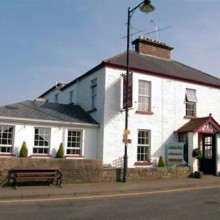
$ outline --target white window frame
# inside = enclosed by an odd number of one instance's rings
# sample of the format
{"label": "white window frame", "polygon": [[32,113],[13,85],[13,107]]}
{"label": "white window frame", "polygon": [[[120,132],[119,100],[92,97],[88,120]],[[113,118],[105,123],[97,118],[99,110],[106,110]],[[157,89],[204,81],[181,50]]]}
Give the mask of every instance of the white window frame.
{"label": "white window frame", "polygon": [[139,80],[138,83],[138,111],[145,112],[150,112],[151,110],[151,82],[143,80]]}
{"label": "white window frame", "polygon": [[55,103],[59,103],[59,93],[58,93],[56,94],[55,95]]}
{"label": "white window frame", "polygon": [[82,150],[83,136],[83,131],[78,129],[68,129],[67,132],[67,138],[66,151],[66,155],[71,156],[82,156],[83,154]]}
{"label": "white window frame", "polygon": [[192,89],[186,89],[185,102],[186,106],[185,104],[186,110],[186,116],[190,116],[195,117],[196,115],[196,105],[197,101],[196,90]]}
{"label": "white window frame", "polygon": [[[0,153],[3,154],[9,154],[13,152],[14,135],[14,133],[15,127],[11,125],[0,125]],[[12,129],[12,131],[8,131],[11,129]]]}
{"label": "white window frame", "polygon": [[73,102],[74,90],[71,90],[69,93],[69,103],[72,104]]}
{"label": "white window frame", "polygon": [[151,132],[150,130],[140,129],[139,131],[138,129],[137,140],[137,161],[140,162],[146,162],[150,161],[151,157]]}
{"label": "white window frame", "polygon": [[[45,127],[35,127],[34,130],[34,141],[33,154],[40,155],[49,155],[50,151],[51,135],[51,128]],[[39,133],[36,133],[36,130],[39,130]],[[40,141],[40,136],[43,139],[41,140]],[[37,135],[38,137],[36,140]]]}
{"label": "white window frame", "polygon": [[96,109],[97,105],[97,78],[96,78],[92,80],[90,85],[91,89],[91,104],[92,110],[95,109]]}

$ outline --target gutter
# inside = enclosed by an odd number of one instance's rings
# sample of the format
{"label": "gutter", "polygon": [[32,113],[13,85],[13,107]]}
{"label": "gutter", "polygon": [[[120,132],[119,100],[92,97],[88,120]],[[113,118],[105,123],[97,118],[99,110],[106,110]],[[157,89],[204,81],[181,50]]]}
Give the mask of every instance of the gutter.
{"label": "gutter", "polygon": [[76,126],[92,128],[98,128],[100,127],[99,124],[82,123],[74,122],[55,121],[49,120],[31,119],[23,118],[17,118],[7,117],[1,116],[0,119],[1,121],[8,122],[12,122],[13,124],[17,122],[20,123],[38,124],[50,125],[65,126]]}
{"label": "gutter", "polygon": [[[196,80],[192,80],[184,78],[179,77],[171,76],[165,73],[161,73],[145,70],[137,68],[135,68],[131,66],[130,69],[130,71],[134,70],[133,71],[142,73],[155,76],[159,76],[162,77],[176,80],[186,82],[202,85],[208,86],[220,89],[220,86],[210,83],[203,82]],[[126,66],[118,64],[114,64],[109,62],[104,62],[108,67],[117,68],[125,70],[126,68]]]}

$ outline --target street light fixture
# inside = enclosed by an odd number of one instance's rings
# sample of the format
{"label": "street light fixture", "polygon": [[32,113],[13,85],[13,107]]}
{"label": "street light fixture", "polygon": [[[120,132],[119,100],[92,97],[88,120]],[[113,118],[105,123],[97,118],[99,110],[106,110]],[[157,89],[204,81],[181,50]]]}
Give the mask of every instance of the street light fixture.
{"label": "street light fixture", "polygon": [[[125,105],[125,133],[127,132],[128,128],[128,119],[129,101],[129,79],[130,59],[129,55],[130,45],[130,22],[133,14],[138,7],[143,12],[148,14],[149,13],[153,12],[155,9],[156,8],[152,5],[150,0],[144,0],[144,1],[132,9],[128,8],[128,13],[127,32],[127,56],[126,61],[127,59],[126,66],[126,89],[125,94],[126,98]],[[125,141],[124,156],[124,165],[123,182],[126,182],[127,180],[127,169],[128,165],[127,146],[127,141]]]}

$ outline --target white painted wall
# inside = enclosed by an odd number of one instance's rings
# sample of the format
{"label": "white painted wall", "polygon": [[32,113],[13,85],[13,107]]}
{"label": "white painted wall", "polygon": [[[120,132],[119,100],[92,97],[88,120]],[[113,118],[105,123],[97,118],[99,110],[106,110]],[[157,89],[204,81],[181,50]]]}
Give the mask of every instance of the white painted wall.
{"label": "white painted wall", "polygon": [[193,158],[192,155],[192,151],[197,148],[198,148],[198,133],[189,132],[188,135],[188,164],[191,168],[192,166],[192,172],[198,171],[198,159]]}
{"label": "white painted wall", "polygon": [[[133,73],[133,107],[129,112],[129,119],[128,126],[131,131],[130,137],[133,143],[128,145],[128,166],[133,168],[137,158],[137,134],[139,129],[151,130],[151,151],[152,159],[157,160],[160,155],[165,156],[165,148],[166,144],[178,141],[177,136],[174,132],[176,130],[190,120],[185,118],[185,96],[186,88],[195,89],[196,91],[198,101],[197,106],[197,117],[205,117],[212,113],[212,116],[220,123],[220,117],[219,113],[220,105],[220,90],[195,84],[189,83],[137,73]],[[124,155],[124,145],[122,142],[125,120],[125,113],[120,111],[122,104],[122,78],[120,78],[121,70],[106,68],[106,92],[105,101],[104,124],[104,163],[111,164],[120,157]],[[152,115],[147,115],[137,114],[136,112],[138,104],[138,80],[146,80],[151,82],[152,90]]]}
{"label": "white painted wall", "polygon": [[217,134],[216,137],[216,176],[220,176],[220,134]]}
{"label": "white painted wall", "polygon": [[17,156],[19,156],[20,150],[23,143],[25,140],[28,150],[28,156],[35,155],[33,154],[34,140],[34,131],[35,127],[44,127],[51,128],[50,151],[50,156],[55,157],[59,147],[60,143],[63,143],[65,155],[63,156],[69,156],[66,153],[67,141],[67,137],[68,129],[70,129],[79,130],[83,132],[82,149],[82,156],[86,159],[97,159],[97,142],[98,128],[96,127],[89,127],[71,126],[67,127],[65,126],[43,125],[39,123],[40,124],[21,123],[11,124],[13,123],[0,122],[1,125],[11,125],[15,127],[14,138],[14,145],[13,143],[14,148],[13,153]]}
{"label": "white painted wall", "polygon": [[[195,89],[198,101],[197,106],[197,117],[207,117],[211,112],[214,119],[220,122],[220,116],[219,112],[220,106],[220,90],[206,86],[153,76],[135,72],[133,74],[133,108],[129,110],[129,119],[128,126],[131,131],[129,138],[132,139],[132,144],[128,144],[128,166],[133,168],[136,161],[137,153],[137,135],[139,129],[151,130],[151,158],[156,161],[160,155],[165,156],[165,148],[166,144],[178,141],[177,136],[174,132],[185,123],[190,120],[185,118],[185,93],[187,88],[191,89]],[[119,69],[105,67],[83,78],[76,84],[66,90],[63,90],[60,96],[60,103],[68,103],[69,94],[69,90],[74,89],[76,103],[87,111],[91,111],[91,91],[90,84],[91,80],[97,78],[97,87],[98,91],[97,104],[97,111],[89,113],[95,120],[100,123],[100,130],[96,137],[93,135],[93,139],[97,138],[97,159],[103,159],[103,164],[113,164],[113,162],[124,155],[124,145],[122,141],[125,124],[125,113],[122,109],[122,104],[123,84],[121,74],[126,72]],[[152,115],[144,115],[136,113],[138,104],[138,80],[145,80],[151,82],[152,94]],[[54,100],[54,96],[57,91],[54,91],[46,96]],[[88,155],[92,154],[95,152],[89,152]]]}

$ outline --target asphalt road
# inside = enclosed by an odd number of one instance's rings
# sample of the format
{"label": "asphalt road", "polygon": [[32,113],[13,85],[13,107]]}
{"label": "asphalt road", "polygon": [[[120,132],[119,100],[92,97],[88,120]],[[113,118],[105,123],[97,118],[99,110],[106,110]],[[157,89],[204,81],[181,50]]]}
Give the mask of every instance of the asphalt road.
{"label": "asphalt road", "polygon": [[172,191],[153,193],[149,193],[116,196],[105,196],[85,198],[69,198],[57,200],[32,201],[26,202],[28,201],[5,202],[0,204],[0,220],[24,220],[28,219],[33,220],[47,220],[51,219],[60,220],[58,219],[67,220],[73,219],[75,220],[79,219],[86,220],[130,219],[135,220],[149,219],[160,220],[184,219],[188,220],[192,219],[207,220],[207,219],[214,220],[220,220],[220,188],[218,187],[213,188],[188,190],[183,190],[171,192]]}

